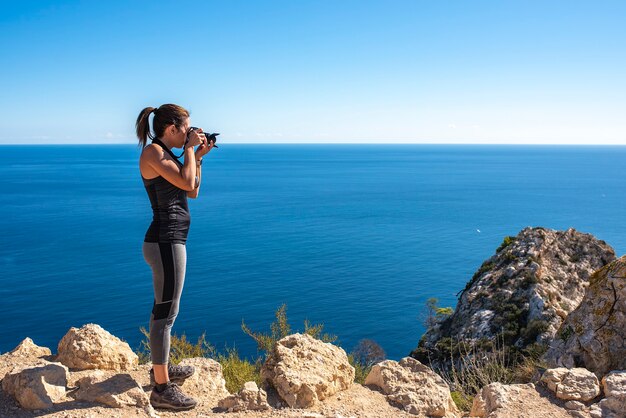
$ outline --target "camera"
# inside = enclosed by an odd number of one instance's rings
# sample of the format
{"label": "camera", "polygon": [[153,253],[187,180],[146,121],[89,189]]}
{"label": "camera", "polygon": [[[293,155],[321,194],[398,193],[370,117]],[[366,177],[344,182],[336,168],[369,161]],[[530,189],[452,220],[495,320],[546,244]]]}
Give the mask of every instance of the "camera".
{"label": "camera", "polygon": [[[219,135],[219,133],[210,133],[212,134],[203,133],[205,136],[207,140],[207,146],[211,141],[215,144],[213,145],[215,148],[219,148],[218,147],[216,144],[217,139],[217,135]],[[190,127],[188,133],[195,130],[200,129],[197,127]]]}

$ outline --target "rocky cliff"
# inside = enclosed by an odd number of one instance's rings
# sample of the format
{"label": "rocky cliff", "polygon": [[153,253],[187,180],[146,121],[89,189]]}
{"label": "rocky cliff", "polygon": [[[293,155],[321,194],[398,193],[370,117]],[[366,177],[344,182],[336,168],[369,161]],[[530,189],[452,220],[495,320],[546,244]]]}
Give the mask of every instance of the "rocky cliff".
{"label": "rocky cliff", "polygon": [[588,234],[581,233],[571,228],[565,231],[557,231],[539,227],[527,227],[514,237],[506,237],[493,256],[485,261],[460,293],[456,308],[452,314],[440,320],[424,334],[412,356],[423,362],[444,362],[459,341],[491,345],[498,334],[505,344],[522,349],[534,343],[547,344],[552,340],[564,319],[582,301],[592,273],[616,259],[614,251],[608,244]]}
{"label": "rocky cliff", "polygon": [[573,312],[571,312],[562,324],[545,357],[546,361],[552,366],[575,367],[584,367],[596,373],[600,377],[612,370],[626,370],[626,255],[592,274],[588,289],[582,301]]}

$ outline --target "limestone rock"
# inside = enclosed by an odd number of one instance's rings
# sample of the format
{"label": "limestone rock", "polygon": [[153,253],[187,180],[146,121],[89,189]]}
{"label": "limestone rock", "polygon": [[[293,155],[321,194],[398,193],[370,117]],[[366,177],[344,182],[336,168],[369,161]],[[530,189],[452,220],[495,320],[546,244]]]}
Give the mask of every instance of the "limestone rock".
{"label": "limestone rock", "polygon": [[591,405],[589,411],[589,415],[594,418],[626,418],[626,412],[623,410],[619,410],[617,411],[611,408],[609,400],[605,398],[601,400],[597,403]]}
{"label": "limestone rock", "polygon": [[583,368],[574,368],[570,369],[564,368],[547,369],[541,377],[541,381],[545,383],[549,389],[553,391],[559,399],[581,401],[588,401],[594,398],[600,394],[600,389],[599,382],[595,374]]}
{"label": "limestone rock", "polygon": [[39,358],[51,355],[51,351],[49,348],[36,345],[31,338],[27,337],[15,348],[9,354],[13,356],[30,357],[37,357]]}
{"label": "limestone rock", "polygon": [[307,334],[296,333],[283,338],[276,343],[272,352],[261,369],[261,378],[265,381],[270,381],[282,399],[291,407],[306,408],[340,391],[348,388],[354,382],[355,369],[349,364],[347,356],[343,349],[332,344],[323,342],[314,338]]}
{"label": "limestone rock", "polygon": [[550,393],[543,387],[536,387],[533,383],[521,384],[514,384],[508,385],[500,383],[493,383],[486,386],[475,396],[470,415],[471,417],[486,418],[524,418],[528,417],[571,418],[574,411],[568,411],[555,404],[550,397]]}
{"label": "limestone rock", "polygon": [[522,392],[521,385],[507,385],[497,382],[485,386],[481,391],[474,399],[470,415],[473,417],[485,417],[494,411],[505,407],[508,400],[518,397]]}
{"label": "limestone rock", "polygon": [[9,372],[15,372],[15,368],[18,364],[22,369],[42,364],[42,361],[46,361],[51,359],[51,352],[49,348],[37,346],[30,338],[25,338],[18,346],[11,351],[0,355],[0,380]]}
{"label": "limestone rock", "polygon": [[138,366],[138,357],[131,349],[129,345],[111,334],[96,324],[86,324],[79,329],[72,327],[60,341],[58,347],[57,360],[70,368],[80,370],[93,369],[114,370],[119,371],[132,370]]}
{"label": "limestone rock", "polygon": [[46,409],[52,407],[54,403],[59,401],[65,397],[66,388],[68,379],[68,369],[63,365],[59,363],[46,361],[42,360],[39,364],[33,367],[24,368],[21,366],[16,366],[14,370],[6,374],[2,381],[2,390],[16,399],[23,408],[32,410],[39,409]]}
{"label": "limestone rock", "polygon": [[622,370],[626,369],[626,293],[626,255],[593,273],[587,292],[582,301],[576,309],[570,313],[559,329],[557,338],[553,341],[544,357],[547,364],[552,367],[584,367],[600,377],[613,370]]}
{"label": "limestone rock", "polygon": [[572,400],[568,400],[570,401],[565,402],[564,407],[569,410],[574,410],[579,411],[584,409],[585,408],[585,404],[581,402]]}
{"label": "limestone rock", "polygon": [[235,412],[249,410],[266,410],[271,408],[267,401],[267,393],[262,389],[258,388],[256,383],[253,380],[245,383],[244,386],[237,394],[231,395],[219,401],[218,407],[228,410],[228,412]]}
{"label": "limestone rock", "polygon": [[493,340],[497,334],[505,331],[507,345],[513,345],[522,348],[536,342],[547,344],[553,339],[563,320],[582,300],[592,274],[616,258],[614,250],[605,242],[571,228],[565,231],[557,231],[539,227],[526,227],[516,237],[508,237],[490,258],[483,263],[461,293],[454,313],[440,318],[426,332],[410,356],[436,367],[445,367],[449,359],[448,351],[438,348],[443,340],[474,342],[481,340]]}
{"label": "limestone rock", "polygon": [[391,360],[386,360],[374,365],[365,380],[364,384],[378,386],[386,394],[389,401],[401,405],[406,412],[417,415],[422,414],[435,417],[442,417],[451,412],[456,414],[458,410],[451,397],[449,388],[446,382],[429,368],[411,357],[405,357],[398,362]]}
{"label": "limestone rock", "polygon": [[73,395],[76,399],[91,402],[96,402],[116,408],[135,407],[141,408],[150,415],[155,415],[154,410],[150,404],[148,396],[141,386],[128,374],[120,374],[112,371],[96,370],[86,372],[86,375],[80,378],[77,383],[79,388]]}
{"label": "limestone rock", "polygon": [[603,400],[605,408],[615,413],[623,413],[626,417],[626,371],[613,371],[606,375],[602,379],[602,383],[605,399]]}
{"label": "limestone rock", "polygon": [[197,357],[193,358],[184,359],[178,364],[183,365],[194,366],[195,372],[192,376],[185,380],[181,387],[186,394],[193,397],[207,399],[215,402],[231,394],[226,390],[226,385],[222,370],[221,364],[210,358]]}

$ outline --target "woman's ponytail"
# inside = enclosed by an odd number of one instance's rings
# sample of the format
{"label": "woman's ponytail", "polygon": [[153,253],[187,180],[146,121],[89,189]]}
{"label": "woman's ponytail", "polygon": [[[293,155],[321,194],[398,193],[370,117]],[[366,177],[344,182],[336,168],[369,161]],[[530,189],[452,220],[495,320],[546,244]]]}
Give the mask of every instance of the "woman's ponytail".
{"label": "woman's ponytail", "polygon": [[149,107],[145,107],[140,113],[137,119],[136,124],[136,133],[139,140],[139,144],[142,148],[146,146],[148,138],[152,139],[154,137],[150,131],[149,122],[149,117],[152,112],[156,112],[157,108]]}

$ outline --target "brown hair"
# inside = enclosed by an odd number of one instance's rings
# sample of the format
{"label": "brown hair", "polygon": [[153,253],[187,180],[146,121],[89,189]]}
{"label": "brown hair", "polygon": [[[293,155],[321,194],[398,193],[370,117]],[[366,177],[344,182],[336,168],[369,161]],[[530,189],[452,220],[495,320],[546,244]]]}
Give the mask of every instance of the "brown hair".
{"label": "brown hair", "polygon": [[[174,104],[164,104],[157,108],[149,107],[144,108],[140,113],[136,122],[136,133],[139,140],[139,146],[145,147],[148,138],[152,139],[162,136],[166,127],[173,124],[179,130],[183,124],[185,119],[189,116],[189,112],[182,107]],[[149,121],[149,116],[154,111],[153,126],[154,135],[150,130]]]}

